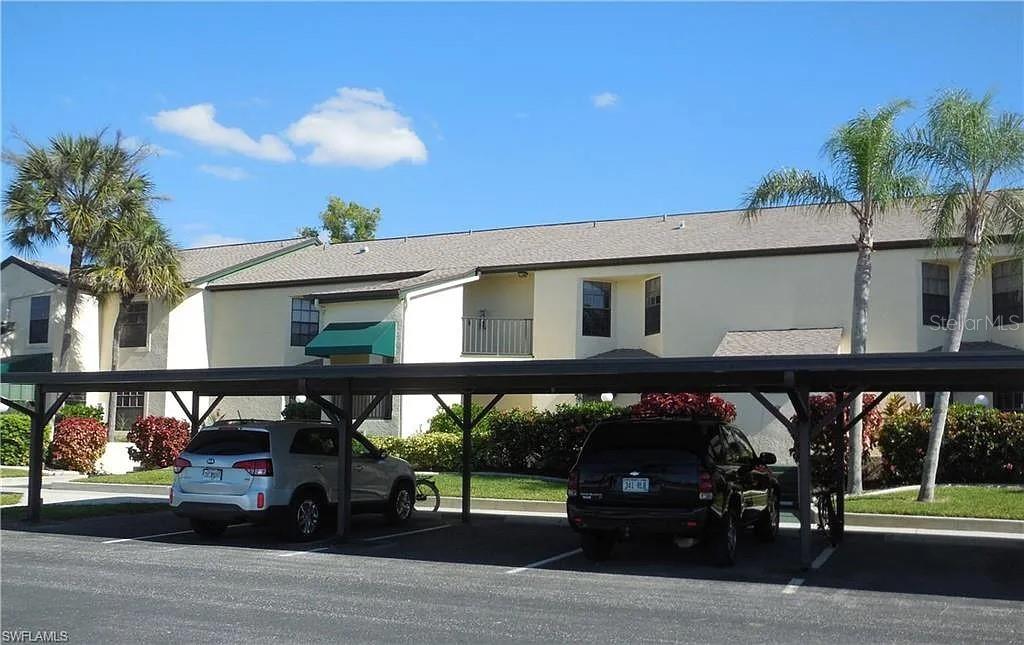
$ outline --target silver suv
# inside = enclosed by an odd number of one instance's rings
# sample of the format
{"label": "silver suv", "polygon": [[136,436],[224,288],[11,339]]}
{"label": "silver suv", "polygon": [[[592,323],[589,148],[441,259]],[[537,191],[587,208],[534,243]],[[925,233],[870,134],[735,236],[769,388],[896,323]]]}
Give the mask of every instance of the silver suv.
{"label": "silver suv", "polygon": [[[193,529],[204,537],[219,537],[231,522],[274,522],[290,540],[312,539],[325,524],[330,512],[336,510],[338,471],[338,429],[333,425],[311,421],[245,421],[227,423],[201,429],[173,464],[174,478],[170,495],[170,506],[177,515],[189,518]],[[394,523],[406,522],[412,514],[415,476],[411,466],[403,460],[388,456],[377,449],[361,434],[353,433],[352,495],[353,512],[382,512]]]}

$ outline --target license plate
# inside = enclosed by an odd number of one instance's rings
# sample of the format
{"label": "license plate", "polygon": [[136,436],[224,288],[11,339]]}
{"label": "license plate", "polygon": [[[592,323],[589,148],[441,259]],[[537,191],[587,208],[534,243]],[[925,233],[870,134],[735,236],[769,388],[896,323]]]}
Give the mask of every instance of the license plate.
{"label": "license plate", "polygon": [[204,468],[202,472],[202,477],[204,480],[219,481],[222,479],[222,470],[217,468]]}
{"label": "license plate", "polygon": [[622,492],[627,493],[645,493],[649,492],[649,478],[622,478]]}

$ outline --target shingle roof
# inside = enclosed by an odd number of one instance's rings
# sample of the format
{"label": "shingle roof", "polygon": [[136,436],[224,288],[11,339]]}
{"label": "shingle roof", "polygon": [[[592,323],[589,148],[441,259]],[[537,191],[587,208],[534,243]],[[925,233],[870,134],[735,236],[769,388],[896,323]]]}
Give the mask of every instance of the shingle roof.
{"label": "shingle roof", "polygon": [[68,277],[68,268],[34,259],[27,259],[14,256],[10,256],[2,261],[2,266],[5,267],[13,263],[42,278],[54,284],[61,285],[67,285]]}
{"label": "shingle roof", "polygon": [[256,261],[261,258],[283,252],[293,247],[298,248],[315,244],[315,240],[307,238],[292,238],[279,240],[182,249],[179,253],[181,261],[183,278],[189,282],[216,275],[234,267]]}
{"label": "shingle roof", "polygon": [[842,328],[806,328],[800,329],[727,331],[713,355],[718,356],[758,356],[779,355],[836,354],[842,335]]}
{"label": "shingle roof", "polygon": [[641,348],[618,348],[588,357],[588,359],[627,359],[650,358],[657,358],[657,355]]}
{"label": "shingle roof", "polygon": [[[215,280],[213,285],[220,288],[278,282],[349,280],[387,274],[430,271],[449,267],[506,268],[535,268],[566,263],[599,264],[736,255],[809,252],[815,250],[854,250],[855,220],[836,210],[831,216],[821,216],[808,207],[766,209],[755,224],[743,224],[740,211],[671,215],[632,219],[535,226],[383,239],[306,248]],[[908,208],[888,214],[876,225],[875,238],[877,246],[924,243],[928,233],[918,214]]]}
{"label": "shingle roof", "polygon": [[469,276],[475,274],[476,269],[472,267],[454,267],[418,273],[409,276],[352,283],[344,288],[307,294],[308,297],[319,299],[324,302],[351,300],[364,297],[397,297],[400,292]]}

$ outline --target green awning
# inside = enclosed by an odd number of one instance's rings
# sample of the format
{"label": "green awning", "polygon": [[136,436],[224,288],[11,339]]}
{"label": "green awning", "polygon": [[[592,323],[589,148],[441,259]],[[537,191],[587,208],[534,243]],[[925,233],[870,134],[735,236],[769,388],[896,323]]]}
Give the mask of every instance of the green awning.
{"label": "green awning", "polygon": [[356,322],[332,323],[328,325],[305,346],[305,354],[310,356],[329,357],[338,355],[371,354],[394,358],[395,350],[396,322],[392,321],[381,321],[377,322]]}
{"label": "green awning", "polygon": [[[52,372],[53,353],[36,354],[11,356],[0,359],[0,375],[21,372]],[[0,381],[0,396],[15,401],[34,401],[34,385],[14,384]]]}
{"label": "green awning", "polygon": [[0,374],[5,374],[13,372],[48,372],[52,371],[52,367],[53,357],[52,353],[43,353],[39,354],[21,355],[6,357],[0,360]]}

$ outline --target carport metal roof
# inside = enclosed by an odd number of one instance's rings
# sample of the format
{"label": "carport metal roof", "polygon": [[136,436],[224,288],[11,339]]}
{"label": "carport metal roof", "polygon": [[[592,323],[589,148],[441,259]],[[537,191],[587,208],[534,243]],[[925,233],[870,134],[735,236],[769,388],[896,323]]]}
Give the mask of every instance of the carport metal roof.
{"label": "carport metal roof", "polygon": [[1005,352],[968,353],[891,353],[883,354],[561,360],[451,362],[360,365],[256,367],[98,372],[13,373],[6,375],[8,381],[41,386],[48,391],[194,391],[206,396],[233,395],[288,395],[303,391],[328,394],[348,390],[358,393],[387,391],[393,394],[476,393],[483,394],[679,391],[788,393],[794,390],[819,391],[979,391],[1024,389],[1024,356]]}
{"label": "carport metal roof", "polygon": [[[95,391],[171,391],[197,429],[222,397],[230,395],[274,395],[307,394],[344,431],[349,440],[339,442],[338,533],[344,537],[349,523],[352,473],[351,433],[366,417],[352,419],[352,394],[374,393],[370,411],[387,394],[432,394],[463,431],[463,521],[469,521],[470,499],[471,430],[504,394],[687,391],[750,393],[798,438],[799,510],[801,521],[801,563],[810,566],[811,481],[810,454],[811,436],[828,428],[841,433],[881,402],[889,391],[979,391],[1024,390],[1024,360],[1019,353],[979,352],[974,353],[894,353],[890,354],[604,359],[313,366],[260,367],[67,373],[10,373],[6,381],[37,386],[32,408],[3,398],[4,402],[32,415],[28,512],[34,521],[40,518],[43,429],[70,392]],[[812,392],[839,392],[837,409],[826,419],[812,420],[808,396]],[[864,391],[883,392],[845,427],[841,419],[852,402]],[[764,397],[768,393],[785,393],[794,407],[794,421]],[[462,393],[463,417],[459,418],[437,395],[443,393]],[[494,394],[494,398],[474,419],[471,404],[473,394]],[[199,413],[200,395],[217,397],[203,415]],[[178,391],[192,391],[191,409],[179,398]],[[46,393],[58,393],[57,401],[46,408]],[[341,394],[341,406],[324,397],[331,394]],[[838,486],[838,509],[842,519],[842,486]],[[841,464],[837,464],[837,481],[842,474]]]}

